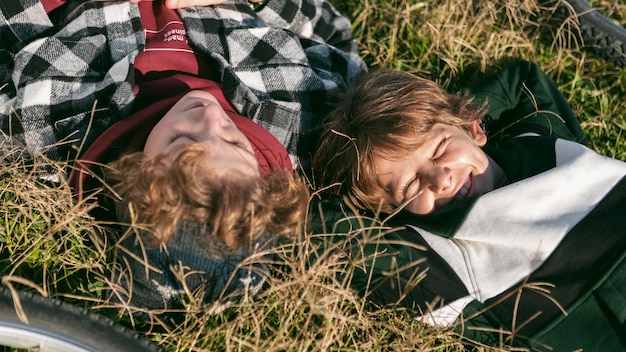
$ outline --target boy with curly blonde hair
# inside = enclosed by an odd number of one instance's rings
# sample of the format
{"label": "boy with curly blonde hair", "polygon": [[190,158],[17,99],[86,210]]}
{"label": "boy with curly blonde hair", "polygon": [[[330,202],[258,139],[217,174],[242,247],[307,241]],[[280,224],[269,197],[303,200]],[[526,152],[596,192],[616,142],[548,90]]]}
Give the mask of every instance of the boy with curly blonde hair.
{"label": "boy with curly blonde hair", "polygon": [[[226,301],[240,293],[254,293],[263,283],[263,270],[247,264],[245,259],[260,254],[281,236],[298,232],[306,213],[308,194],[304,181],[294,172],[310,153],[300,150],[300,137],[316,125],[328,109],[322,104],[334,91],[350,84],[357,75],[366,70],[351,31],[351,23],[326,0],[209,0],[151,1],[18,0],[0,3],[0,116],[0,143],[10,141],[32,154],[43,153],[53,160],[66,161],[73,169],[69,179],[79,195],[94,189],[99,196],[103,180],[115,199],[99,199],[98,218],[121,224],[115,230],[123,236],[115,242],[122,247],[117,264],[124,269],[115,277],[116,297],[133,310],[155,309],[159,312],[183,305],[194,292],[203,304]],[[67,176],[61,172],[41,170],[42,179],[60,183]]]}

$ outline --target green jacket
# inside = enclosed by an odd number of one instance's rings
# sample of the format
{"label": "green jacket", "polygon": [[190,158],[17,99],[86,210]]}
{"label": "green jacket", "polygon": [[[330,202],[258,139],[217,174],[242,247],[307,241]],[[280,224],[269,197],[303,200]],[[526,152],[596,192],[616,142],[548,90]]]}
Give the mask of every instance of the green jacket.
{"label": "green jacket", "polygon": [[[426,217],[402,212],[391,217],[355,211],[339,198],[319,199],[311,208],[313,234],[334,233],[332,246],[349,254],[353,272],[349,278],[353,288],[378,304],[396,304],[414,309],[419,319],[430,324],[452,326],[470,340],[493,345],[501,343],[544,350],[567,351],[581,348],[587,351],[613,351],[626,350],[623,338],[626,334],[626,280],[624,258],[626,251],[626,221],[622,217],[626,210],[626,164],[597,154],[584,146],[584,134],[569,106],[554,84],[535,64],[518,61],[467,90],[481,99],[488,99],[489,109],[486,125],[490,140],[484,150],[502,166],[511,184],[483,195],[452,204]],[[330,248],[330,242],[319,237],[320,248]]]}

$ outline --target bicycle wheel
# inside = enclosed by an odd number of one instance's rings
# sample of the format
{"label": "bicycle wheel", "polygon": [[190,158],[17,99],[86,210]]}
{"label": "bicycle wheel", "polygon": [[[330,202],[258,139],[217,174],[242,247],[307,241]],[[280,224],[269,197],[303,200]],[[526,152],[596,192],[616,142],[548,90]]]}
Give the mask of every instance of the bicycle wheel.
{"label": "bicycle wheel", "polygon": [[29,293],[19,292],[18,298],[28,323],[21,322],[16,312],[13,298],[9,289],[0,286],[0,350],[56,351],[71,352],[82,352],[87,351],[94,352],[160,351],[158,347],[127,329],[102,316],[78,307],[52,299]]}
{"label": "bicycle wheel", "polygon": [[584,46],[596,52],[606,59],[622,67],[626,67],[626,30],[621,26],[616,24],[602,14],[583,0],[566,0],[574,10],[578,18],[580,25],[580,30],[584,44]]}

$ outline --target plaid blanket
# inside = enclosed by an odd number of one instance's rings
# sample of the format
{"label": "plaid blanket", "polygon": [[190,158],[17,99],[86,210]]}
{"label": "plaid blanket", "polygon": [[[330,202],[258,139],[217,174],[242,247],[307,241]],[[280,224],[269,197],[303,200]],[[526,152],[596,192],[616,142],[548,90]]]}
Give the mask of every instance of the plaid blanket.
{"label": "plaid blanket", "polygon": [[[43,152],[53,159],[73,158],[108,127],[129,114],[134,99],[133,61],[143,49],[145,41],[137,6],[126,1],[67,1],[61,15],[49,16],[37,0],[16,0],[0,3],[0,123],[5,141],[20,142],[27,150]],[[336,89],[340,89],[366,70],[350,31],[350,22],[324,0],[272,0],[259,12],[252,11],[246,1],[231,1],[218,7],[191,8],[179,11],[185,25],[190,45],[199,53],[210,57],[217,62],[226,97],[241,114],[250,118],[271,132],[288,150],[292,159],[296,160],[296,144],[299,136],[315,125],[325,112],[323,104]]]}

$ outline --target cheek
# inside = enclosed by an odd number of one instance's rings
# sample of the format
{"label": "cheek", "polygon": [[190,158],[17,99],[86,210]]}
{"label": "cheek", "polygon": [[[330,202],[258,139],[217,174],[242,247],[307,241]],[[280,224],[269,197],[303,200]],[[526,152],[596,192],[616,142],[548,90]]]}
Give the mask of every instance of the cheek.
{"label": "cheek", "polygon": [[410,211],[410,212],[415,214],[422,215],[428,214],[434,211],[435,207],[434,200],[425,192],[421,196],[412,201],[406,206],[406,210]]}
{"label": "cheek", "polygon": [[144,153],[149,157],[155,156],[157,154],[167,145],[167,141],[169,137],[167,126],[157,124],[152,130],[149,134],[143,149]]}
{"label": "cheek", "polygon": [[477,155],[478,165],[481,169],[482,172],[486,171],[489,167],[489,159],[485,153],[479,148],[477,151]]}
{"label": "cheek", "polygon": [[489,161],[487,156],[484,152],[479,146],[474,144],[470,145],[466,145],[456,151],[460,154],[458,154],[463,162],[464,163],[472,167],[476,171],[480,173],[484,172],[489,166]]}

